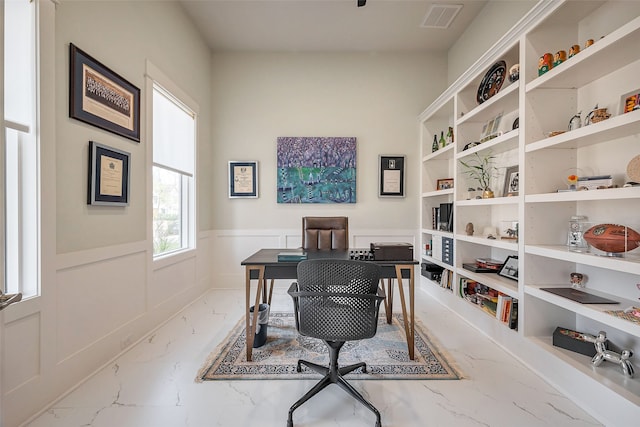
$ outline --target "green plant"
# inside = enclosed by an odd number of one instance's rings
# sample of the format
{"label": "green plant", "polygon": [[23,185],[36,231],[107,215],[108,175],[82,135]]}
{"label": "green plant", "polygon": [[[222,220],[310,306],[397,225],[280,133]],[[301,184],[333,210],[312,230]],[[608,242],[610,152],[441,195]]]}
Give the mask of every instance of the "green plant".
{"label": "green plant", "polygon": [[466,161],[460,160],[460,163],[467,169],[462,172],[470,178],[478,182],[479,186],[482,190],[489,190],[491,186],[491,180],[497,174],[497,169],[493,164],[494,156],[490,154],[481,156],[477,151],[470,160]]}

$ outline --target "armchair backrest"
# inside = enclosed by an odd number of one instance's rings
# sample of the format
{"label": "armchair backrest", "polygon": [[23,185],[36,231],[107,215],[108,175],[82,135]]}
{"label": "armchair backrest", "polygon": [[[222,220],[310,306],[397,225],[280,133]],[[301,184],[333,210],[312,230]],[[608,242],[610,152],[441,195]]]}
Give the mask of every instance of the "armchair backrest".
{"label": "armchair backrest", "polygon": [[302,218],[302,248],[308,250],[324,250],[339,249],[343,250],[348,249],[349,245],[348,240],[348,217],[339,216],[335,217],[312,217],[308,216]]}
{"label": "armchair backrest", "polygon": [[351,260],[318,259],[299,262],[297,269],[297,292],[293,293],[296,316],[296,324],[301,334],[326,340],[340,341],[357,340],[373,337],[376,332],[379,307],[383,297],[377,295],[380,276],[380,267],[374,263]]}

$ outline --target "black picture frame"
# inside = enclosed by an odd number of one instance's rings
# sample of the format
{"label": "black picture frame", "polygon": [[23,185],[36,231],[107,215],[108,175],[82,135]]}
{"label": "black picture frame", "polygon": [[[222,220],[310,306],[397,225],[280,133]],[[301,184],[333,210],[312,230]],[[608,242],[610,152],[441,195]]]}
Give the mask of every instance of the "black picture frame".
{"label": "black picture frame", "polygon": [[503,191],[503,196],[517,196],[519,193],[519,165],[507,167],[505,174],[505,179]]}
{"label": "black picture frame", "polygon": [[518,281],[518,256],[512,255],[507,257],[504,263],[498,272],[498,275],[514,280]]}
{"label": "black picture frame", "polygon": [[140,143],[140,89],[135,86],[122,77],[99,62],[70,42],[69,117],[73,118]]}
{"label": "black picture frame", "polygon": [[405,197],[405,155],[379,155],[379,197]]}
{"label": "black picture frame", "polygon": [[229,161],[228,167],[229,185],[229,198],[258,198],[258,161]]}
{"label": "black picture frame", "polygon": [[114,206],[128,206],[129,202],[130,176],[130,153],[120,150],[112,148],[94,141],[89,141],[89,148],[88,189],[87,204],[91,205]]}

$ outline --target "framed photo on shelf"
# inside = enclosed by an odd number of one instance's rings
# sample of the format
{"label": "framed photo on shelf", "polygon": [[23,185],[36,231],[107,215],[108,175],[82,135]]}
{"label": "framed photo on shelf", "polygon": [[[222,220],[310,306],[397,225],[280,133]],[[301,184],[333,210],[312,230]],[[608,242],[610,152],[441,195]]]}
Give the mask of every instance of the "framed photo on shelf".
{"label": "framed photo on shelf", "polygon": [[620,107],[620,114],[628,113],[640,109],[640,88],[631,92],[625,94],[621,96]]}
{"label": "framed photo on shelf", "polygon": [[70,43],[70,59],[69,116],[76,119],[121,136],[140,142],[140,90],[132,84],[108,68],[74,45]]}
{"label": "framed photo on shelf", "polygon": [[454,188],[454,179],[452,178],[448,178],[446,179],[438,179],[436,189],[439,190],[443,190],[450,189]]}
{"label": "framed photo on shelf", "polygon": [[405,155],[379,155],[379,197],[405,197]]}
{"label": "framed photo on shelf", "polygon": [[514,280],[518,280],[518,256],[508,256],[504,263],[498,272],[498,275]]}
{"label": "framed photo on shelf", "polygon": [[238,198],[242,197],[249,198],[258,198],[258,165],[257,161],[229,161],[228,167],[229,179],[229,198]]}
{"label": "framed photo on shelf", "polygon": [[519,192],[519,167],[516,165],[507,168],[505,174],[505,179],[503,192],[503,196],[517,196]]}
{"label": "framed photo on shelf", "polygon": [[89,141],[89,152],[88,197],[87,204],[92,205],[121,206],[127,206],[129,203],[130,171],[130,153],[112,148],[94,141]]}

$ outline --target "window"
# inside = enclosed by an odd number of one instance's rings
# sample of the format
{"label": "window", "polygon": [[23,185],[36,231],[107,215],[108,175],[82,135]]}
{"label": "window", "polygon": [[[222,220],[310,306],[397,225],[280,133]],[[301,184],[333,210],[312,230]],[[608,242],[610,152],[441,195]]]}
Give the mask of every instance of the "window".
{"label": "window", "polygon": [[154,82],[153,89],[153,201],[153,251],[154,257],[162,256],[178,251],[195,247],[195,193],[194,177],[196,124],[194,112],[164,88]]}
{"label": "window", "polygon": [[4,119],[2,149],[3,163],[2,167],[4,188],[4,291],[8,293],[22,292],[23,296],[33,296],[39,293],[39,161],[39,152],[37,131],[37,107],[36,12],[37,2],[30,2],[26,0],[5,0],[4,5],[4,55],[3,59],[4,75]]}

